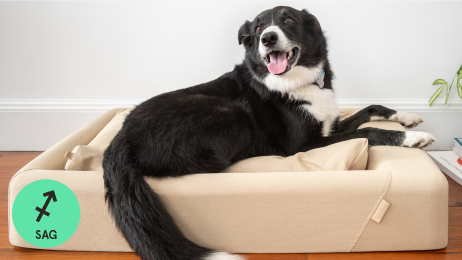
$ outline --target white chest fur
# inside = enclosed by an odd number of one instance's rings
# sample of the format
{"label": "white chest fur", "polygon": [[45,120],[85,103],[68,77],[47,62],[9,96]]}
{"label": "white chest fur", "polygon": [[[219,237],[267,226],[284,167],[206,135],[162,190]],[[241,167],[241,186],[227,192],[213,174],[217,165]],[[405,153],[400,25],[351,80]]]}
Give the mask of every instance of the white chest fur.
{"label": "white chest fur", "polygon": [[313,115],[319,122],[323,122],[323,127],[322,132],[323,136],[329,136],[331,131],[332,126],[339,114],[333,90],[329,89],[322,89],[317,86],[312,84],[316,79],[322,70],[323,64],[322,63],[317,66],[318,67],[308,68],[301,66],[296,66],[282,76],[268,74],[262,82],[271,90],[280,92],[284,94],[288,94],[291,99],[302,100],[310,102],[310,105],[303,105],[302,108]]}
{"label": "white chest fur", "polygon": [[289,96],[294,99],[298,100],[302,100],[310,102],[310,104],[304,105],[301,107],[314,116],[319,122],[323,122],[323,126],[322,133],[323,136],[329,136],[334,122],[339,115],[339,114],[334,92],[330,89],[321,89],[316,85],[307,85],[309,86],[300,87],[294,90],[288,92]]}

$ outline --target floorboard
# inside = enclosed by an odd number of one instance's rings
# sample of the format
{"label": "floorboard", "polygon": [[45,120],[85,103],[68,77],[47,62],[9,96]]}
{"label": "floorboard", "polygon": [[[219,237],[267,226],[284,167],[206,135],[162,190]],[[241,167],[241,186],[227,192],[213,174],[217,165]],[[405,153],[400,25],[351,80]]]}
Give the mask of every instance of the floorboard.
{"label": "floorboard", "polygon": [[[448,247],[440,250],[423,251],[401,252],[382,252],[360,253],[339,253],[317,254],[242,254],[250,260],[332,260],[342,259],[353,260],[367,260],[372,259],[377,260],[394,259],[398,260],[405,259],[462,259],[462,186],[446,176],[449,182],[449,242]],[[98,252],[84,252],[39,250],[29,249],[12,246],[9,242],[8,235],[7,210],[7,205],[8,183],[12,176],[21,168],[36,157],[42,152],[0,152],[0,255],[0,259],[48,259],[52,260],[57,259],[84,259],[88,260],[99,259],[109,259],[113,260],[124,259],[139,259],[132,253]]]}

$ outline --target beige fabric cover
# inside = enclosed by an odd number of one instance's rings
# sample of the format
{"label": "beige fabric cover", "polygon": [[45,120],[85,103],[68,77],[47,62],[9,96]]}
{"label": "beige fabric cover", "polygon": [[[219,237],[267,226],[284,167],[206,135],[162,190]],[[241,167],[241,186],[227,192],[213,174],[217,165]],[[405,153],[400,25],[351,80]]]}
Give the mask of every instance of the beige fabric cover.
{"label": "beige fabric cover", "polygon": [[64,168],[65,170],[76,171],[97,171],[102,170],[103,153],[109,145],[112,140],[116,135],[121,128],[126,117],[134,108],[128,108],[126,109],[122,109],[117,111],[115,115],[112,119],[98,134],[88,145],[79,145],[75,147],[72,151],[72,158],[68,160]]}
{"label": "beige fabric cover", "polygon": [[106,148],[114,138],[118,132],[122,127],[124,121],[127,116],[134,108],[126,108],[128,109],[124,109],[118,110],[113,118],[98,134],[88,145],[91,146],[102,146]]}
{"label": "beige fabric cover", "polygon": [[78,145],[72,150],[71,159],[68,160],[65,166],[65,170],[74,171],[103,171],[102,165],[104,152],[107,146],[103,145]]}
{"label": "beige fabric cover", "polygon": [[287,157],[275,156],[263,156],[255,157],[243,160],[236,163],[227,168],[224,172],[238,173],[260,172],[293,172],[316,171],[334,171],[357,170],[366,170],[368,155],[368,140],[364,138],[360,138],[341,142],[324,147],[304,152],[300,152],[292,156]]}
{"label": "beige fabric cover", "polygon": [[[448,244],[448,185],[446,179],[424,151],[420,149],[397,147],[376,146],[369,149],[369,160],[366,171],[330,171],[199,174],[161,180],[147,179],[152,188],[161,195],[179,227],[189,239],[201,245],[232,252],[254,253],[341,252],[407,250],[425,250],[443,248]],[[14,200],[21,189],[28,184],[38,179],[52,179],[62,182],[75,192],[81,208],[81,221],[75,234],[65,243],[52,249],[61,250],[110,251],[132,251],[114,226],[104,201],[104,187],[101,171],[63,171],[66,160],[63,155],[78,145],[88,145],[116,113],[116,109],[108,112],[66,138],[45,152],[20,170],[12,179],[9,186],[9,239],[13,245],[34,248],[17,234],[11,218],[11,211]],[[380,224],[369,219],[382,199],[389,201],[392,205]],[[405,130],[396,122],[372,122],[369,126],[399,130]],[[346,110],[348,116],[354,112]]]}

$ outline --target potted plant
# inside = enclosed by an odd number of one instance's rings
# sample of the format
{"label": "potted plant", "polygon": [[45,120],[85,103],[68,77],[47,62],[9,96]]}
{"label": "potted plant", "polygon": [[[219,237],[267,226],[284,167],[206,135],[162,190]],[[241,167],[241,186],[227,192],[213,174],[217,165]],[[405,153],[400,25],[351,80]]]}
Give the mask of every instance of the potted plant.
{"label": "potted plant", "polygon": [[[433,82],[433,85],[438,85],[443,84],[442,86],[438,88],[438,89],[429,100],[429,105],[431,106],[439,95],[440,95],[444,88],[446,88],[446,99],[444,104],[445,106],[448,102],[449,98],[449,94],[451,90],[451,89],[455,79],[456,81],[458,92],[459,97],[462,99],[462,87],[461,83],[462,79],[462,65],[460,68],[453,77],[453,78],[447,81],[443,79],[438,79]],[[449,86],[448,82],[450,81],[452,82]]]}

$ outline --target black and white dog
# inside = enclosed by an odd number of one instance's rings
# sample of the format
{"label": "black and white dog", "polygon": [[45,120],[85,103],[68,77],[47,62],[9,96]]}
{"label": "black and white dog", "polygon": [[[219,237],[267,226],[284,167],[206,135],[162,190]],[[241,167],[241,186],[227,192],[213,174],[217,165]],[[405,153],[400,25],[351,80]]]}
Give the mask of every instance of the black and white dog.
{"label": "black and white dog", "polygon": [[355,138],[367,138],[370,145],[385,145],[411,147],[425,147],[435,140],[430,133],[392,131],[373,128],[356,129],[363,123],[376,120],[388,120],[397,121],[410,129],[423,121],[415,115],[397,111],[378,105],[373,105],[340,122],[331,81],[333,76],[328,59],[327,44],[318,20],[306,10],[299,11],[289,7],[276,7],[259,14],[252,22],[246,21],[238,31],[238,42],[244,46],[246,51],[244,62],[235,66],[234,70],[210,82],[156,96],[137,106],[127,117],[122,128],[105,152],[103,166],[107,201],[116,224],[132,248],[143,259],[174,260],[207,259],[243,259],[239,256],[215,251],[195,244],[184,237],[167,211],[159,197],[144,180],[143,175],[156,178],[173,177],[196,173],[218,173],[237,161],[254,156],[273,155],[285,156]]}

